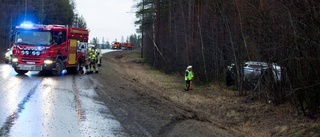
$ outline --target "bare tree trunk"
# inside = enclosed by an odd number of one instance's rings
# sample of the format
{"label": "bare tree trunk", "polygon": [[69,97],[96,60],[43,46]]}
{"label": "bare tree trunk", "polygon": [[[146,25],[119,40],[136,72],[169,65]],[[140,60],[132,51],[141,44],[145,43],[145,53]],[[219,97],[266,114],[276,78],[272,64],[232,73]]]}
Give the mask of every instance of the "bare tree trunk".
{"label": "bare tree trunk", "polygon": [[199,28],[200,40],[201,44],[201,48],[203,63],[204,71],[206,79],[206,82],[210,81],[208,79],[206,64],[206,61],[204,53],[204,47],[203,40],[202,31],[201,24],[202,12],[201,8],[202,10],[202,4],[200,0],[198,6],[199,6],[198,11],[199,12],[198,17],[198,23],[197,23]]}
{"label": "bare tree trunk", "polygon": [[[246,54],[249,55],[247,44],[246,38],[245,38],[243,30],[243,26],[241,12],[239,8],[239,2],[238,1],[240,0],[235,0],[238,13],[239,22],[241,33],[241,34],[245,48]],[[251,60],[250,56],[248,56],[249,60]]]}
{"label": "bare tree trunk", "polygon": [[[187,24],[190,20],[189,21],[190,15],[190,11],[191,13],[190,8],[191,10],[190,6],[191,6],[190,0],[189,1],[189,5],[188,3],[189,10],[188,10],[189,12],[188,21],[185,21],[186,17],[183,10],[181,10],[182,19],[184,19],[183,28],[184,28],[184,32],[185,48],[185,52],[186,52],[185,56],[187,64],[189,64],[190,60],[189,62],[189,57],[187,53],[188,53],[188,48],[189,46],[188,45],[190,44],[190,40],[189,42],[187,36],[188,36],[187,31],[188,33],[187,29],[188,31],[187,25],[189,24]],[[184,8],[182,4],[182,2],[180,2],[180,4],[179,4],[181,9],[185,9]]]}
{"label": "bare tree trunk", "polygon": [[224,24],[226,28],[226,30],[229,35],[229,40],[231,47],[232,52],[233,54],[234,62],[236,66],[237,80],[237,88],[239,92],[240,95],[243,95],[242,88],[242,80],[243,82],[240,71],[242,71],[242,69],[240,69],[241,66],[239,62],[238,61],[237,54],[236,56],[235,46],[232,33],[230,27],[228,19],[225,14],[223,9],[220,9],[219,7],[220,12],[224,22]]}

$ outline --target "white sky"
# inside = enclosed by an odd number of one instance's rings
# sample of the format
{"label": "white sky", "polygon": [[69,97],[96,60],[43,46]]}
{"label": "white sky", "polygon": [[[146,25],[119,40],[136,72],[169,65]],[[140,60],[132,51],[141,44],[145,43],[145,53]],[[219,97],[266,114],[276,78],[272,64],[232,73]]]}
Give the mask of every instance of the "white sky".
{"label": "white sky", "polygon": [[136,33],[136,28],[134,22],[137,20],[135,16],[135,10],[134,5],[136,4],[134,0],[73,0],[76,4],[76,8],[80,16],[83,16],[87,24],[88,29],[90,30],[89,37],[90,42],[94,38],[98,38],[101,44],[103,36],[106,43],[106,41],[112,42],[116,40],[121,42],[122,35],[125,39],[132,34]]}

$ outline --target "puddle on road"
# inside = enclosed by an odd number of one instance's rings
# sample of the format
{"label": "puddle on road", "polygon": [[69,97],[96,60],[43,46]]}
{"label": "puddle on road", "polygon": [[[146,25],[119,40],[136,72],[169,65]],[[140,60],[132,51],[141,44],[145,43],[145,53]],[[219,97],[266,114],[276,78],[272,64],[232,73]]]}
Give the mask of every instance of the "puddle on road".
{"label": "puddle on road", "polygon": [[11,128],[15,123],[15,122],[18,118],[20,113],[24,110],[25,106],[25,104],[29,101],[31,97],[35,92],[39,84],[38,82],[28,93],[18,105],[16,111],[15,111],[9,116],[7,118],[5,122],[1,128],[0,131],[0,136],[8,136],[8,135],[10,132]]}

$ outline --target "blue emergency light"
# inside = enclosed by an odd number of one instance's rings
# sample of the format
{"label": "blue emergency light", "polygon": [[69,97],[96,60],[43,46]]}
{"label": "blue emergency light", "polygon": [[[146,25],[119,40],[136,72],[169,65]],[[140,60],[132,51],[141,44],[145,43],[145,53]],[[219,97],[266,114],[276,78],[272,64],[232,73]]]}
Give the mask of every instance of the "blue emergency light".
{"label": "blue emergency light", "polygon": [[35,25],[31,22],[23,22],[20,26],[24,28],[31,28]]}

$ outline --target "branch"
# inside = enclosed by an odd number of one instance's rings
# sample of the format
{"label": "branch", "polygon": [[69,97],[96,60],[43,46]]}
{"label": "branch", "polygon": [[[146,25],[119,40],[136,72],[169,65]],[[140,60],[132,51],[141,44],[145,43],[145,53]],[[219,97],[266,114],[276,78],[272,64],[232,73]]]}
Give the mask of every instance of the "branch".
{"label": "branch", "polygon": [[158,48],[158,47],[152,37],[149,31],[148,32],[149,36],[152,40],[154,47],[156,47],[157,50],[163,59],[165,61],[166,61],[163,55],[159,49]]}

